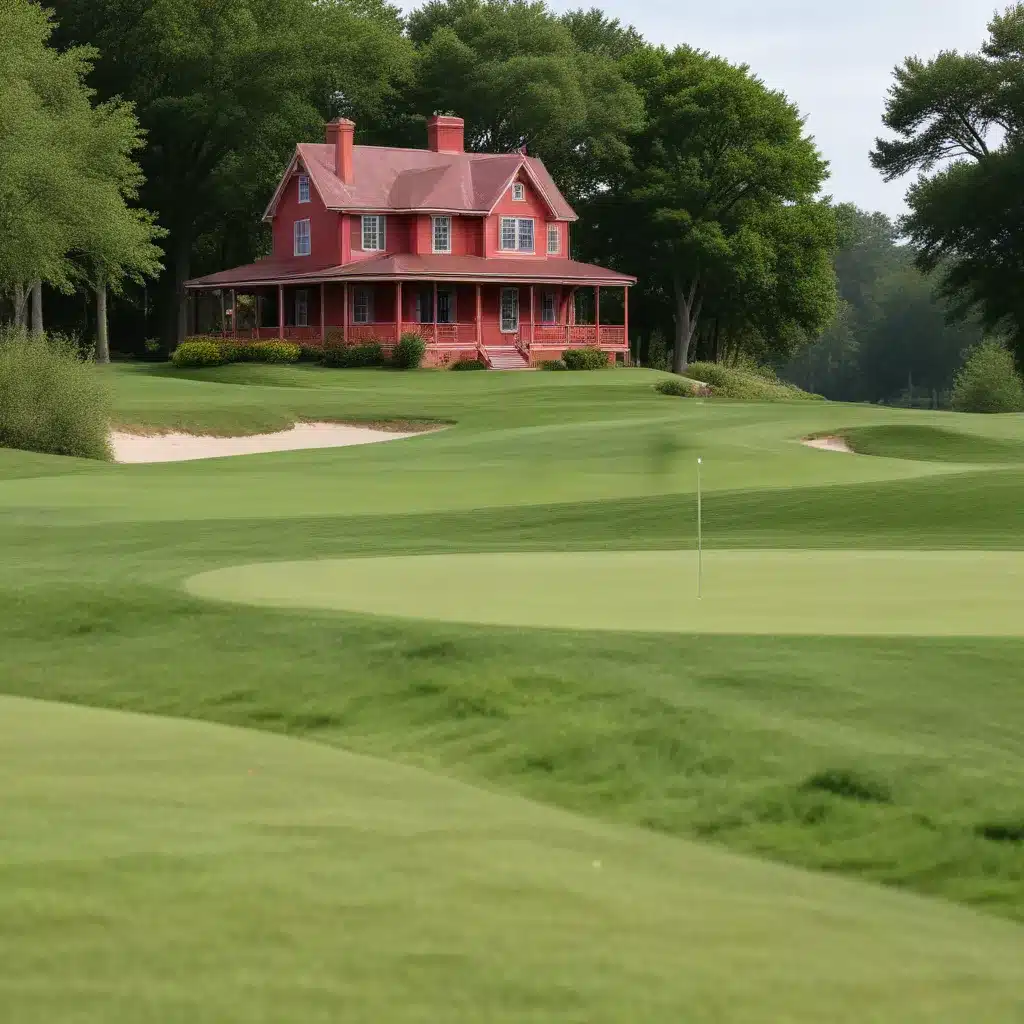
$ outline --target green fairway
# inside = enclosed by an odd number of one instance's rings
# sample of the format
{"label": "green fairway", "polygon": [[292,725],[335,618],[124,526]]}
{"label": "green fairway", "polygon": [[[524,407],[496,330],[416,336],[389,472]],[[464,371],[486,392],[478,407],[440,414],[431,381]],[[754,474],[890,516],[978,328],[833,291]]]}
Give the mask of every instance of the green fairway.
{"label": "green fairway", "polygon": [[[1021,603],[1024,416],[969,416],[816,402],[759,404],[682,400],[655,393],[656,372],[413,374],[241,365],[179,375],[157,367],[112,368],[117,424],[244,434],[304,420],[443,420],[451,429],[389,444],[175,464],[116,466],[0,449],[0,693],[33,701],[0,701],[3,816],[0,845],[0,968],[0,1015],[17,1021],[482,1020],[552,1021],[1021,1020],[1021,938],[1024,933],[1024,644]],[[705,594],[696,602],[696,458],[703,457]],[[809,450],[803,437],[848,435],[865,456]],[[145,718],[43,704],[43,700],[145,714]]]}
{"label": "green fairway", "polygon": [[697,553],[674,551],[448,555],[269,563],[218,570],[191,578],[187,589],[198,596],[274,606],[317,608],[493,625],[702,633],[777,634],[1018,636],[1024,634],[1024,552],[723,551],[707,552],[699,596]]}
{"label": "green fairway", "polygon": [[0,701],[0,781],[4,794],[4,842],[0,849],[0,981],[5,1019],[18,1022],[180,1020],[220,1022],[449,1021],[837,1021],[900,1021],[1014,1020],[1024,1007],[1024,931],[948,905],[760,863],[636,830],[618,829],[329,748],[235,730],[5,699]]}

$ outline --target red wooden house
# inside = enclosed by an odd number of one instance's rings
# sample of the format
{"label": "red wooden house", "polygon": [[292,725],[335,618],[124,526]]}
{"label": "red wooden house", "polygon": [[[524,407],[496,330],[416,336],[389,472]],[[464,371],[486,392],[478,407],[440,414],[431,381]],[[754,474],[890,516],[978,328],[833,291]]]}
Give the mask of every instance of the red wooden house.
{"label": "red wooden house", "polygon": [[[341,119],[328,124],[325,144],[299,144],[263,217],[273,228],[273,250],[270,258],[187,282],[190,294],[219,293],[222,328],[237,336],[346,344],[372,338],[389,348],[404,331],[416,331],[426,339],[428,366],[479,355],[491,366],[512,367],[557,358],[566,347],[599,346],[611,359],[628,357],[628,289],[636,279],[569,258],[569,227],[577,218],[541,161],[523,154],[466,153],[462,118],[435,116],[428,123],[428,146],[424,150],[354,145],[354,123]],[[615,324],[601,320],[601,291],[621,288]],[[577,302],[579,289],[593,289],[593,302]],[[192,329],[198,331],[198,302],[193,302]],[[575,311],[586,306],[588,324]]]}

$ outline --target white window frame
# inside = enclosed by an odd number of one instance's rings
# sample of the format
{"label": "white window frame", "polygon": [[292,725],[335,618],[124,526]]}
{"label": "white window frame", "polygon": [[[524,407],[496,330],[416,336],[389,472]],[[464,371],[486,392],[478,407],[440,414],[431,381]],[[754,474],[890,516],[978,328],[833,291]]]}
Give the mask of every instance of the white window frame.
{"label": "white window frame", "polygon": [[353,289],[352,304],[352,324],[370,324],[375,322],[374,313],[373,290],[367,286],[357,286]]}
{"label": "white window frame", "polygon": [[311,203],[310,179],[308,175],[303,174],[298,176],[298,202],[302,204]]}
{"label": "white window frame", "polygon": [[[533,218],[521,218],[502,216],[499,222],[499,250],[509,252],[513,251],[534,253],[536,245],[535,224]],[[505,245],[505,233],[507,225],[511,225],[514,233],[514,245],[510,246]],[[523,227],[528,224],[531,241],[531,245],[527,247],[522,244],[523,236]]]}
{"label": "white window frame", "polygon": [[550,289],[542,291],[541,316],[541,322],[544,324],[554,324],[558,322],[557,299],[555,291]]}
{"label": "white window frame", "polygon": [[[432,217],[432,249],[433,253],[452,253],[452,218],[448,215],[438,215]],[[438,237],[439,229],[442,229],[444,236],[443,241],[444,245],[439,245]]]}
{"label": "white window frame", "polygon": [[300,257],[311,255],[311,223],[309,218],[294,221],[293,232],[293,256]]}
{"label": "white window frame", "polygon": [[309,291],[306,289],[298,289],[295,293],[294,326],[303,328],[309,326]]}
{"label": "white window frame", "polygon": [[549,223],[547,230],[547,255],[559,255],[561,252],[561,231],[558,223]]}
{"label": "white window frame", "polygon": [[[361,215],[361,247],[363,251],[372,251],[381,252],[386,251],[386,215]],[[372,243],[367,245],[368,240]]]}
{"label": "white window frame", "polygon": [[[519,289],[515,287],[503,287],[500,292],[499,307],[500,332],[504,334],[513,334],[518,333],[520,324],[519,309]],[[510,298],[512,316],[506,319],[505,312],[506,297]]]}
{"label": "white window frame", "polygon": [[513,201],[525,201],[525,185],[521,182],[514,182],[511,187],[512,197]]}

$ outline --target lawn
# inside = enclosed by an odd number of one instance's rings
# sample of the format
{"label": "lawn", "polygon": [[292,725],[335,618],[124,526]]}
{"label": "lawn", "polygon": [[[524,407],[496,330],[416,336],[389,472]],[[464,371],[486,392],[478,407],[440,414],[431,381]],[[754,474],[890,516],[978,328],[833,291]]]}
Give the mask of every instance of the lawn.
{"label": "lawn", "polygon": [[[637,1018],[706,1021],[859,1019],[1020,1020],[1024,937],[1024,645],[1019,624],[1024,417],[975,417],[816,403],[760,405],[662,397],[648,371],[566,374],[418,374],[238,366],[184,376],[132,366],[111,372],[120,423],[235,434],[284,426],[298,418],[427,420],[452,424],[440,433],[362,448],[123,468],[0,450],[0,504],[5,570],[0,579],[0,689],[9,695],[246,727],[260,734],[15,701],[0,705],[13,822],[0,847],[0,915],[21,924],[0,981],[24,1020],[625,1020]],[[702,456],[709,607],[697,608],[693,592],[696,458]],[[849,436],[862,457],[807,449],[798,439],[827,432]],[[274,763],[274,786],[254,796],[241,762]],[[315,576],[323,594],[308,608],[281,606],[283,588],[301,595]],[[353,605],[376,586],[381,604]],[[521,610],[547,600],[546,619]]]}

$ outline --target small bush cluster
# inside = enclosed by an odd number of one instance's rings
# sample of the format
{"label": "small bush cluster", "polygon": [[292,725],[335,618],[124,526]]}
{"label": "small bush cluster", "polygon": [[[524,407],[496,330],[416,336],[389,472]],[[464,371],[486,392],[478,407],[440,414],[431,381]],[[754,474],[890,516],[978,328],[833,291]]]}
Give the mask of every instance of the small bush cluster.
{"label": "small bush cluster", "polygon": [[270,341],[243,342],[205,337],[195,337],[187,340],[176,349],[172,357],[172,363],[179,368],[198,368],[244,362],[258,362],[274,364],[285,364],[297,362],[302,354],[299,345],[278,340]]}
{"label": "small bush cluster", "polygon": [[320,362],[325,366],[339,368],[356,368],[379,367],[385,364],[384,348],[379,341],[365,341],[353,345],[329,344],[321,351]]}
{"label": "small bush cluster", "polygon": [[958,411],[978,413],[1001,413],[1024,411],[1024,383],[1016,370],[1012,354],[997,342],[987,340],[970,353],[963,368],[956,375],[952,396],[952,408]]}
{"label": "small bush cluster", "polygon": [[662,394],[677,397],[710,397],[713,393],[711,387],[683,378],[673,377],[659,381],[655,386],[655,390]]}
{"label": "small bush cluster", "polygon": [[687,376],[708,385],[716,397],[750,401],[822,400],[819,396],[810,394],[791,384],[778,380],[772,371],[762,367],[755,371],[749,368],[733,367],[717,363],[696,362],[690,365],[687,371]]}
{"label": "small bush cluster", "polygon": [[392,354],[392,365],[397,369],[407,370],[412,369],[418,369],[422,363],[426,352],[426,344],[422,336],[414,332],[405,332],[401,337]]}
{"label": "small bush cluster", "polygon": [[568,370],[596,370],[608,368],[610,364],[606,353],[595,347],[585,347],[587,348],[567,349],[562,353],[562,360]]}
{"label": "small bush cluster", "polygon": [[0,446],[59,455],[105,460],[110,458],[108,433],[110,408],[108,391],[101,376],[88,358],[82,358],[75,340],[58,336],[40,338],[30,337],[22,330],[0,332]]}
{"label": "small bush cluster", "polygon": [[561,359],[557,360],[547,360],[539,363],[539,369],[546,371],[564,371],[568,369],[568,367],[565,361]]}
{"label": "small bush cluster", "polygon": [[474,371],[487,369],[487,363],[477,357],[472,359],[461,359],[454,362],[450,365],[449,369],[453,371]]}

